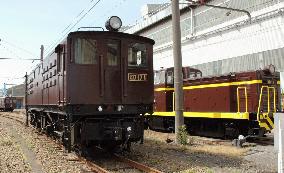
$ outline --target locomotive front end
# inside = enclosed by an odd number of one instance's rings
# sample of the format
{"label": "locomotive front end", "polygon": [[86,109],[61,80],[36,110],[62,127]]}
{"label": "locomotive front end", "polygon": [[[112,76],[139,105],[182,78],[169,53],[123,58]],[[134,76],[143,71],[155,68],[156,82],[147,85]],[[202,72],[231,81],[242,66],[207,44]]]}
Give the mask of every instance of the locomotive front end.
{"label": "locomotive front end", "polygon": [[105,31],[86,31],[84,32],[74,32],[69,35],[69,39],[72,40],[71,49],[71,60],[68,68],[67,85],[67,104],[72,123],[74,123],[72,136],[76,136],[74,143],[81,143],[85,144],[93,143],[100,146],[110,148],[121,145],[130,146],[131,142],[143,141],[144,117],[145,113],[152,113],[153,93],[153,78],[152,49],[154,42],[150,39],[139,36],[117,32]]}

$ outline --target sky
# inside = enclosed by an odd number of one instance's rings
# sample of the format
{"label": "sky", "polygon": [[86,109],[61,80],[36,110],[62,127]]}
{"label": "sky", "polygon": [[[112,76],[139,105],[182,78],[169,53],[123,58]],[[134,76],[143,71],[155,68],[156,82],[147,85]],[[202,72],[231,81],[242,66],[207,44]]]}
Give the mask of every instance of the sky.
{"label": "sky", "polygon": [[[94,26],[104,27],[104,24],[108,17],[115,15],[121,18],[124,26],[132,25],[137,21],[142,21],[141,10],[143,5],[148,4],[169,3],[169,0],[84,0],[77,1],[63,0],[50,0],[46,1],[32,0],[25,1],[19,0],[10,0],[1,2],[0,11],[0,58],[13,58],[13,60],[0,60],[0,89],[3,88],[3,83],[14,84],[20,84],[24,82],[24,78],[25,72],[30,72],[36,65],[39,61],[25,60],[23,59],[36,59],[40,57],[40,46],[44,44],[45,50],[45,55],[47,55],[60,40],[70,31],[70,32],[78,29],[79,27]],[[76,25],[72,29],[72,26],[86,13],[88,14]],[[86,12],[93,6],[89,13]]]}

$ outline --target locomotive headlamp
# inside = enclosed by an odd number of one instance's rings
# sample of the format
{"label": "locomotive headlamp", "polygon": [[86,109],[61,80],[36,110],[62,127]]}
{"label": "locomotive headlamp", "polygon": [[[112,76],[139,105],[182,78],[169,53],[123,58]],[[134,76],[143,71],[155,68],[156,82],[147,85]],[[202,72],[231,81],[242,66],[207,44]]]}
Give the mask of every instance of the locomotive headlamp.
{"label": "locomotive headlamp", "polygon": [[264,73],[269,74],[269,73],[273,75],[275,72],[275,66],[271,64],[269,65],[263,68],[265,69],[264,70],[263,69]]}
{"label": "locomotive headlamp", "polygon": [[121,19],[117,16],[112,16],[106,21],[105,25],[106,29],[110,31],[117,31],[121,28],[122,24],[122,23]]}
{"label": "locomotive headlamp", "polygon": [[122,111],[123,107],[123,105],[118,105],[117,107],[117,111]]}
{"label": "locomotive headlamp", "polygon": [[269,65],[269,70],[271,74],[274,74],[275,72],[275,66],[273,65]]}

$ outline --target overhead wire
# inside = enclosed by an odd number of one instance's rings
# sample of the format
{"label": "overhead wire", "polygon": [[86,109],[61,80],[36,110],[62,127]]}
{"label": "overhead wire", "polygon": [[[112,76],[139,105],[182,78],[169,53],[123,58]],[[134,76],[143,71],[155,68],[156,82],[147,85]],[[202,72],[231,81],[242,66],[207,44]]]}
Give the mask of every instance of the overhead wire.
{"label": "overhead wire", "polygon": [[[98,17],[100,19],[106,17],[107,17],[107,15],[114,11],[114,10],[120,6],[128,0],[122,0],[120,1],[118,2],[120,3],[117,3],[110,9],[103,14]],[[97,21],[94,21],[91,25],[91,26],[95,25]]]}
{"label": "overhead wire", "polygon": [[[93,10],[93,8],[97,6],[102,0],[97,0],[88,10],[83,14],[84,13],[82,12],[86,10],[85,9],[83,10],[79,13],[79,15],[76,16],[81,16],[72,26],[72,23],[68,25],[69,26],[68,27],[64,29],[64,31],[66,31],[59,39],[52,43],[52,45],[48,47],[46,52],[48,52],[48,53],[55,47],[57,43],[63,40],[66,36],[80,21],[88,14],[89,14],[89,12]],[[93,2],[93,1],[94,0],[90,1]],[[68,31],[67,29],[69,27]]]}
{"label": "overhead wire", "polygon": [[32,56],[37,56],[37,55],[26,49],[18,46],[12,43],[11,43],[8,41],[4,39],[4,41],[1,37],[1,42],[0,43],[3,42],[9,45],[10,46],[22,51],[27,53],[31,55]]}

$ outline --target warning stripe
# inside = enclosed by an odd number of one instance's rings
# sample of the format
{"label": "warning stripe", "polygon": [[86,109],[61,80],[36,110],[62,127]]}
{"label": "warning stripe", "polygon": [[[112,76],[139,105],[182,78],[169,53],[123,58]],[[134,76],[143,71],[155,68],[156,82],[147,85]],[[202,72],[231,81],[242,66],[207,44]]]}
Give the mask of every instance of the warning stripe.
{"label": "warning stripe", "polygon": [[[207,88],[213,88],[220,87],[233,86],[244,85],[261,84],[262,82],[262,80],[250,80],[252,81],[248,81],[232,82],[221,83],[213,84],[208,84],[192,86],[184,86],[183,89],[186,90],[198,89]],[[156,88],[155,91],[174,91],[174,88]]]}

